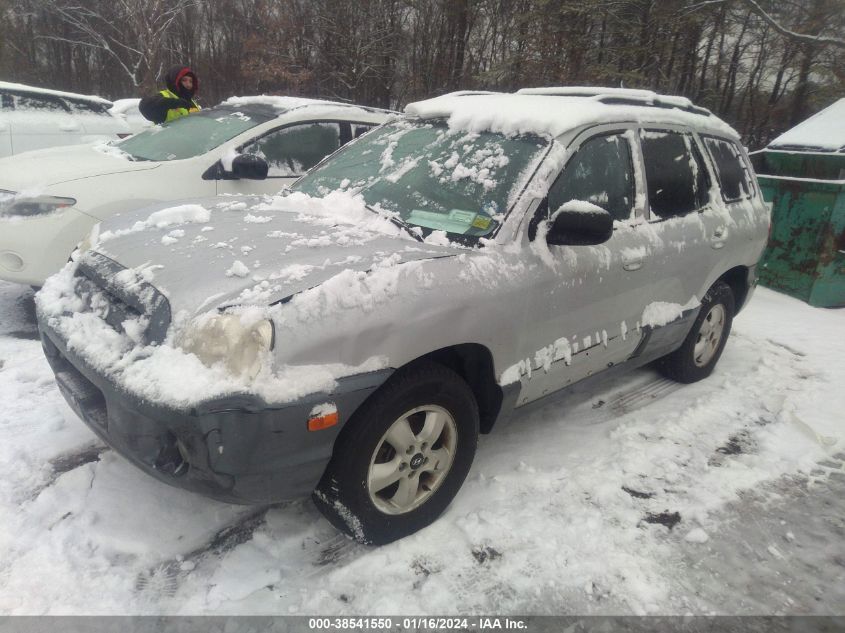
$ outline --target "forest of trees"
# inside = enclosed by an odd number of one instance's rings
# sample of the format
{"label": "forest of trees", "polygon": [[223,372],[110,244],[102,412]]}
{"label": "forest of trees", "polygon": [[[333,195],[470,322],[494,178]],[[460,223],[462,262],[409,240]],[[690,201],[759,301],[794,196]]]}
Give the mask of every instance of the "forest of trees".
{"label": "forest of trees", "polygon": [[541,85],[599,85],[644,88],[686,96],[732,123],[753,149],[845,94],[845,0],[0,0],[0,80],[100,95],[112,99],[142,95],[152,91],[170,64],[188,63],[201,78],[201,102],[209,106],[230,95],[283,94],[339,99],[375,106],[400,108],[409,102],[458,89],[510,90]]}

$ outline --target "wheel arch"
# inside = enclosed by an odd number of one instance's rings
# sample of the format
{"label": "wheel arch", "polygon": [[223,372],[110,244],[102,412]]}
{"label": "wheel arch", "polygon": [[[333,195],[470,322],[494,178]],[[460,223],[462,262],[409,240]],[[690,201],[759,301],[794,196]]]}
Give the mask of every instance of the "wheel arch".
{"label": "wheel arch", "polygon": [[749,293],[749,275],[750,269],[746,266],[737,266],[722,274],[717,280],[725,282],[730,288],[734,297],[734,316],[741,310],[744,305]]}
{"label": "wheel arch", "polygon": [[503,400],[503,391],[496,381],[492,352],[485,346],[475,343],[465,343],[438,349],[410,362],[407,366],[422,362],[434,362],[452,369],[466,381],[475,396],[479,411],[480,432],[485,434],[491,431],[500,412]]}

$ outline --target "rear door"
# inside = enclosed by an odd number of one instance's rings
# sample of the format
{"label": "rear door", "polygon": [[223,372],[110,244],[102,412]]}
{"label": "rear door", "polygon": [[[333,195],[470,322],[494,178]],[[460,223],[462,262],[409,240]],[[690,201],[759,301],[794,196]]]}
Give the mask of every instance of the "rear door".
{"label": "rear door", "polygon": [[[754,254],[762,245],[760,240],[765,238],[761,229],[759,207],[755,204],[757,191],[743,151],[736,141],[702,134],[701,139],[708,155],[716,178],[719,184],[719,195],[722,201],[715,201],[713,212],[716,216],[713,221],[713,231],[710,241],[711,246],[716,252],[716,267],[719,273],[739,264],[748,264],[749,254],[753,259]],[[719,207],[723,210],[719,213]]]}
{"label": "rear door", "polygon": [[[650,235],[654,247],[648,277],[650,302],[644,310],[639,321],[640,326],[653,330],[683,323],[683,319],[696,311],[714,266],[714,249],[712,240],[718,240],[720,218],[714,211],[710,198],[711,177],[703,157],[702,149],[695,136],[683,129],[662,127],[640,129],[642,160],[647,186],[648,208],[647,223],[644,228]],[[669,345],[686,331],[677,326],[675,334],[666,339],[666,332],[653,342]]]}

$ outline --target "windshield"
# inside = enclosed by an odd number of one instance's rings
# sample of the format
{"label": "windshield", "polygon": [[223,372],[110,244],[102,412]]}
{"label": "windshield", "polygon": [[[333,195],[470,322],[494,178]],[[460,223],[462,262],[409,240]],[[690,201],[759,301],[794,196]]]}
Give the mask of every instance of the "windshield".
{"label": "windshield", "polygon": [[426,123],[399,121],[378,129],[349,145],[295,183],[293,189],[321,198],[335,189],[360,190],[366,202],[374,208],[396,213],[405,224],[431,230],[442,230],[454,235],[477,237],[490,234],[497,227],[529,176],[526,169],[549,142],[533,135],[508,137],[495,133],[469,133],[449,130],[445,123]]}
{"label": "windshield", "polygon": [[138,160],[165,161],[184,159],[200,155],[205,153],[249,129],[267,121],[270,117],[237,111],[219,110],[207,110],[199,113],[187,115],[165,124],[148,129],[117,143],[116,147]]}

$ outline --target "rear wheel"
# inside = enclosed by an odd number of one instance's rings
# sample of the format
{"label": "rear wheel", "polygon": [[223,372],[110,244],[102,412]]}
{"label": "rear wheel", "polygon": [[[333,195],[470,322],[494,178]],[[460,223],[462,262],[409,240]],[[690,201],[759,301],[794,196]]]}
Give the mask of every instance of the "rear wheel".
{"label": "rear wheel", "polygon": [[691,383],[705,378],[711,374],[722,353],[731,329],[735,303],[732,290],[726,283],[718,281],[708,291],[702,301],[699,313],[690,331],[681,347],[658,362],[658,368],[666,376],[682,383]]}
{"label": "rear wheel", "polygon": [[476,401],[470,388],[460,376],[446,367],[427,363],[398,372],[355,413],[338,437],[333,456],[313,496],[315,504],[334,525],[363,543],[384,544],[413,533],[434,521],[454,498],[469,471],[476,449],[479,420]]}

